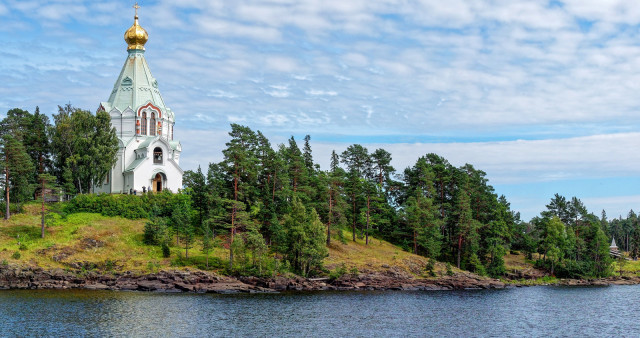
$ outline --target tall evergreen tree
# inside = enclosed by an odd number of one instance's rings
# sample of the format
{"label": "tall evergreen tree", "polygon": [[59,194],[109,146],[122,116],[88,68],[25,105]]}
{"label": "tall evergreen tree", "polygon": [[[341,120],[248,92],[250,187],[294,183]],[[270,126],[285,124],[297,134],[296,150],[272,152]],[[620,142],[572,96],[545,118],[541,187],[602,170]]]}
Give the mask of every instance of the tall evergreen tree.
{"label": "tall evergreen tree", "polygon": [[209,212],[209,195],[206,179],[199,165],[196,171],[197,172],[190,171],[186,171],[183,176],[183,185],[190,188],[190,192],[192,195],[192,201],[193,207],[197,212],[198,222],[198,226],[202,227],[204,221],[207,217]]}
{"label": "tall evergreen tree", "polygon": [[308,275],[311,270],[322,266],[322,260],[326,257],[328,252],[325,246],[326,239],[324,229],[315,210],[308,211],[297,197],[294,196],[292,202],[292,209],[290,214],[285,215],[284,222],[284,226],[286,234],[286,254],[294,269],[304,275]]}
{"label": "tall evergreen tree", "polygon": [[478,222],[473,219],[470,200],[470,195],[467,181],[458,193],[458,201],[457,205],[458,211],[456,234],[457,259],[456,263],[458,268],[461,268],[461,261],[464,255],[467,260],[474,256],[477,257],[477,234]]}
{"label": "tall evergreen tree", "polygon": [[347,176],[345,184],[346,190],[351,208],[352,239],[355,243],[356,240],[356,226],[360,210],[359,206],[363,204],[362,201],[363,179],[368,176],[370,176],[371,166],[370,157],[366,148],[358,144],[350,145],[342,154],[341,157],[341,162],[347,166]]}
{"label": "tall evergreen tree", "polygon": [[223,151],[224,159],[223,164],[228,174],[232,179],[233,202],[231,206],[231,227],[229,241],[230,250],[229,269],[233,270],[233,252],[232,248],[236,229],[236,221],[239,213],[244,211],[237,208],[245,205],[240,201],[245,198],[252,188],[251,184],[255,178],[256,174],[256,165],[257,159],[254,152],[256,144],[256,137],[254,132],[247,127],[236,124],[231,124],[232,130],[229,134],[232,139],[226,143],[227,148]]}
{"label": "tall evergreen tree", "polygon": [[33,186],[29,182],[30,175],[33,171],[33,165],[30,158],[21,142],[15,137],[9,134],[4,134],[0,140],[0,155],[2,159],[0,167],[4,174],[0,182],[3,185],[5,194],[5,219],[10,219],[10,204],[12,195],[14,201],[18,202],[23,201],[28,198],[33,190]]}

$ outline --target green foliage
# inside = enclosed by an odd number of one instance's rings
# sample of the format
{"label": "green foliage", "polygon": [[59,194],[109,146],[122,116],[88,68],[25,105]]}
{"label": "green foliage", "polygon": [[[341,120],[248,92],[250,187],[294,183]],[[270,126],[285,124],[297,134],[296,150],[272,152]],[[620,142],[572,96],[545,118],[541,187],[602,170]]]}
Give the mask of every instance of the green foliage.
{"label": "green foliage", "polygon": [[197,259],[195,263],[198,268],[204,270],[210,270],[214,269],[218,270],[223,269],[227,266],[226,261],[223,260],[218,257],[210,257],[205,259],[205,263]]}
{"label": "green foliage", "polygon": [[143,242],[148,245],[156,245],[168,242],[168,234],[167,223],[166,219],[161,217],[157,216],[157,208],[154,207],[152,211],[152,215],[150,219],[145,224],[144,231]]}
{"label": "green foliage", "polygon": [[449,276],[453,276],[452,266],[451,264],[447,262],[446,265],[446,275]]}
{"label": "green foliage", "polygon": [[4,133],[0,139],[0,167],[2,174],[0,177],[0,185],[2,185],[5,195],[5,218],[8,219],[10,214],[10,203],[12,200],[18,204],[29,199],[34,189],[33,179],[32,175],[33,171],[33,163],[20,139],[9,133]]}
{"label": "green foliage", "polygon": [[135,195],[89,194],[84,194],[78,195],[69,201],[66,205],[63,211],[66,213],[75,213],[86,212],[99,213],[105,216],[118,216],[130,219],[140,219],[150,217],[153,208],[158,208],[155,212],[157,217],[165,217],[170,216],[177,205],[186,203],[190,204],[190,196],[185,194],[174,194],[165,189],[162,193],[156,194],[148,194],[140,196]]}
{"label": "green foliage", "polygon": [[104,261],[104,269],[107,271],[113,271],[116,266],[116,262],[114,260],[108,259]]}
{"label": "green foliage", "polygon": [[347,274],[347,269],[345,264],[343,263],[330,272],[329,277],[331,280],[335,280],[338,279],[346,274]]}
{"label": "green foliage", "polygon": [[209,265],[209,254],[212,249],[213,249],[214,239],[214,235],[212,229],[207,225],[209,224],[204,224],[202,228],[202,251],[206,256],[206,266],[208,269]]}
{"label": "green foliage", "polygon": [[171,253],[169,246],[167,242],[163,242],[161,245],[162,255],[165,259],[166,258],[170,257]]}
{"label": "green foliage", "polygon": [[16,260],[21,258],[21,256],[20,252],[17,251],[13,253],[11,257],[11,258],[16,259]]}
{"label": "green foliage", "polygon": [[481,262],[479,258],[476,253],[472,253],[469,257],[468,262],[468,266],[469,270],[476,273],[480,275],[485,275],[486,273],[484,265]]}
{"label": "green foliage", "polygon": [[434,260],[433,259],[429,259],[425,267],[425,271],[427,272],[430,277],[435,277],[436,275],[434,270],[435,266]]}
{"label": "green foliage", "polygon": [[607,277],[612,273],[612,260],[609,253],[609,240],[605,234],[602,226],[606,221],[601,220],[592,214],[588,214],[580,200],[575,197],[569,200],[557,194],[547,206],[548,210],[541,213],[541,217],[532,219],[533,230],[528,235],[532,243],[537,243],[538,252],[542,257],[536,261],[536,267],[548,269],[555,276],[564,278]]}
{"label": "green foliage", "polygon": [[328,252],[325,246],[326,238],[323,224],[321,223],[315,210],[307,211],[303,204],[298,198],[294,197],[292,201],[292,210],[290,214],[285,215],[284,226],[285,237],[284,246],[281,252],[285,254],[295,271],[307,276],[311,270],[322,268],[322,260],[327,256]]}
{"label": "green foliage", "polygon": [[184,201],[175,207],[170,218],[170,223],[177,235],[180,240],[181,238],[185,251],[185,258],[189,260],[189,250],[192,246],[194,242],[195,232],[195,228],[192,222],[192,210],[190,204]]}
{"label": "green foliage", "polygon": [[55,160],[58,177],[61,182],[70,180],[74,186],[76,191],[83,193],[89,193],[94,184],[100,184],[116,162],[116,156],[118,149],[118,140],[115,130],[110,124],[110,114],[104,111],[98,111],[95,115],[88,111],[72,107],[68,104],[63,107],[59,105],[59,113],[53,115],[54,124],[50,132],[52,152]]}

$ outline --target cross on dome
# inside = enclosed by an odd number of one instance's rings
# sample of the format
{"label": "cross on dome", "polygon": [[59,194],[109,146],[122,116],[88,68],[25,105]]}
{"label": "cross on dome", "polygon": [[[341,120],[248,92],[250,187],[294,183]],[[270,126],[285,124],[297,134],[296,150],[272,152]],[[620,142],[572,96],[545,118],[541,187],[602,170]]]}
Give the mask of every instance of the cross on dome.
{"label": "cross on dome", "polygon": [[124,38],[128,45],[128,50],[145,50],[144,46],[148,39],[148,35],[145,29],[140,26],[138,22],[138,16],[137,11],[140,7],[137,2],[133,7],[135,10],[134,24],[124,33]]}

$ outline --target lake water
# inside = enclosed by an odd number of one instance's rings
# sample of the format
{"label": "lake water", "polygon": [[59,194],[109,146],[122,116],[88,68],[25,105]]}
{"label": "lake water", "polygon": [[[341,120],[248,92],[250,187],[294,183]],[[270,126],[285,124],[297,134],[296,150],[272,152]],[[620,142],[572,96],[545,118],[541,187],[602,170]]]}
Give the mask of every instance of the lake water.
{"label": "lake water", "polygon": [[413,337],[434,336],[615,336],[640,337],[640,286],[611,286],[607,287],[535,287],[498,290],[409,292],[394,291],[376,292],[327,292],[248,295],[176,294],[75,290],[0,291],[0,336],[139,336],[143,337],[186,336],[296,336],[380,337],[399,336]]}

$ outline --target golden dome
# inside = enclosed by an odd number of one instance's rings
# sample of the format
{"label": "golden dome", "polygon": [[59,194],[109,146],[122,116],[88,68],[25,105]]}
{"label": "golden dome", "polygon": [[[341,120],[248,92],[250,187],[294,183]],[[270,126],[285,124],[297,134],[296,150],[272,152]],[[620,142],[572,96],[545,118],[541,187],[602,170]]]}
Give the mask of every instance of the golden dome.
{"label": "golden dome", "polygon": [[145,29],[140,26],[138,22],[138,17],[137,13],[136,13],[133,25],[125,32],[124,37],[125,40],[128,45],[128,50],[136,49],[139,50],[145,50],[144,46],[148,39],[148,34]]}

